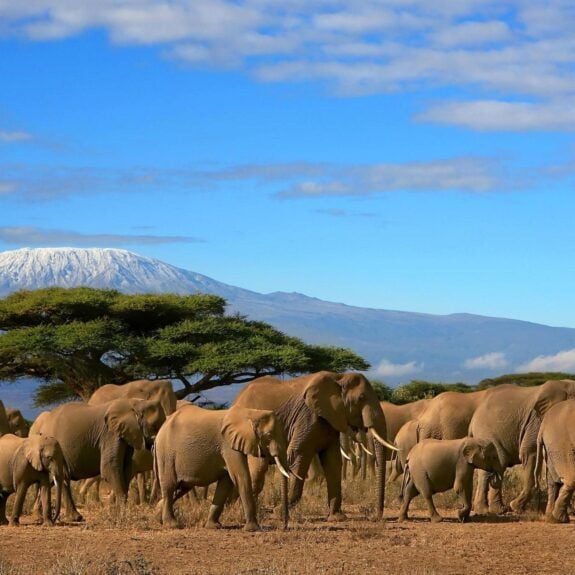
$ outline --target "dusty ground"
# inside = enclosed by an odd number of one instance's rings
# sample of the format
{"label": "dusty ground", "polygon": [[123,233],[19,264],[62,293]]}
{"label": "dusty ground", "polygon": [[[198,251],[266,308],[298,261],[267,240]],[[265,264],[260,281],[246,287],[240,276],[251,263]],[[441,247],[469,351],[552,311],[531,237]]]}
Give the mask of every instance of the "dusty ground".
{"label": "dusty ground", "polygon": [[[505,573],[509,574],[549,574],[574,573],[575,567],[571,552],[575,544],[575,525],[549,525],[533,513],[520,520],[512,515],[492,518],[476,518],[467,524],[456,523],[453,497],[446,496],[438,501],[447,520],[442,524],[430,524],[421,505],[416,503],[412,511],[413,521],[401,524],[396,521],[397,507],[391,500],[382,522],[373,520],[372,494],[356,486],[346,488],[348,521],[340,523],[326,523],[322,506],[324,492],[321,486],[310,489],[299,509],[293,513],[291,527],[286,533],[267,505],[261,512],[262,533],[245,533],[240,529],[241,513],[237,508],[228,509],[222,519],[227,528],[219,531],[207,531],[200,526],[208,504],[183,502],[180,507],[183,530],[163,530],[150,507],[130,505],[125,513],[119,514],[92,502],[81,507],[86,519],[86,523],[45,528],[33,525],[25,518],[20,528],[0,527],[0,575],[41,574],[193,574],[241,574],[250,575],[383,573],[416,575]],[[273,492],[263,504],[270,503],[278,494]]]}

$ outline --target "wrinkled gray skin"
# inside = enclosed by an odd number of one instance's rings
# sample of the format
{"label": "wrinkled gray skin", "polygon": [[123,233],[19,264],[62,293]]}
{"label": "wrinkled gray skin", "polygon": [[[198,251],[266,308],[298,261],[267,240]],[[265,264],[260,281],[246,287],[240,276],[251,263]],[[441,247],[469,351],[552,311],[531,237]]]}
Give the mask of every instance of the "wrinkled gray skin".
{"label": "wrinkled gray skin", "polygon": [[[78,402],[65,404],[46,414],[42,414],[32,427],[33,431],[52,436],[58,440],[63,452],[71,480],[84,479],[101,475],[110,485],[118,503],[126,502],[132,459],[134,449],[144,449],[147,441],[151,442],[165,419],[164,411],[158,402],[134,399],[117,399],[107,404],[94,406]],[[73,502],[69,481],[65,481],[64,498],[67,518],[77,521],[82,519]]]}
{"label": "wrinkled gray skin", "polygon": [[[273,410],[286,430],[288,438],[288,460],[291,471],[300,478],[290,480],[290,505],[296,504],[301,497],[305,478],[313,457],[318,453],[326,481],[330,520],[344,520],[345,516],[341,509],[341,485],[342,463],[340,449],[340,433],[374,430],[385,440],[387,436],[385,417],[376,394],[365,377],[357,373],[336,374],[328,372],[320,372],[285,381],[281,381],[271,377],[260,378],[247,385],[237,396],[234,405],[259,409]],[[255,493],[262,492],[268,463],[251,458],[250,467]],[[383,513],[385,486],[385,465],[379,465],[377,481],[379,516]],[[385,449],[378,444],[376,452],[380,461],[385,459]]]}
{"label": "wrinkled gray skin", "polygon": [[28,437],[29,433],[29,426],[19,409],[13,408],[6,408],[6,413],[11,433],[19,437],[23,438]]}
{"label": "wrinkled gray skin", "polygon": [[543,462],[545,462],[547,471],[547,478],[548,500],[546,510],[546,520],[553,523],[569,523],[569,506],[575,487],[575,400],[571,399],[556,404],[549,409],[543,418],[538,435],[535,478],[539,478]]}
{"label": "wrinkled gray skin", "polygon": [[[228,410],[209,410],[190,405],[178,409],[176,413],[169,417],[157,436],[154,454],[154,464],[161,490],[162,523],[167,527],[177,527],[173,506],[175,501],[187,493],[195,486],[207,486],[217,481],[216,488],[205,526],[209,528],[221,527],[219,520],[224,505],[236,486],[244,509],[245,523],[244,530],[254,531],[259,529],[255,499],[252,488],[247,460],[248,455],[273,460],[276,456],[285,470],[287,466],[286,447],[287,443],[284,431],[277,417],[271,411],[233,407]],[[283,481],[284,506],[287,507],[287,482]]]}
{"label": "wrinkled gray skin", "polygon": [[420,440],[429,438],[440,439],[458,439],[467,436],[470,422],[474,414],[488,393],[488,390],[467,393],[457,392],[444,392],[431,399],[423,412],[417,418],[419,423],[418,436]]}
{"label": "wrinkled gray skin", "polygon": [[446,440],[425,439],[414,446],[407,457],[401,495],[403,501],[399,516],[399,522],[407,519],[410,502],[417,494],[421,494],[427,503],[432,523],[443,521],[434,505],[432,495],[453,488],[464,504],[458,511],[458,516],[461,522],[468,520],[470,514],[473,488],[473,475],[476,468],[482,469],[489,473],[501,473],[496,450],[491,443],[467,437],[462,439]]}
{"label": "wrinkled gray skin", "polygon": [[[6,516],[6,503],[11,492],[16,495],[9,523],[14,526],[18,525],[27,491],[30,485],[39,483],[43,506],[43,523],[49,526],[59,516],[63,482],[67,474],[62,451],[58,443],[54,438],[41,435],[37,435],[27,438],[21,438],[11,434],[6,434],[0,438],[0,524],[8,523]],[[51,517],[51,479],[57,483],[55,515]]]}
{"label": "wrinkled gray skin", "polygon": [[[505,469],[520,463],[523,467],[523,484],[521,492],[510,504],[512,510],[520,512],[524,510],[530,498],[534,485],[534,472],[536,460],[536,442],[542,418],[552,406],[575,396],[575,380],[553,380],[536,387],[522,387],[510,384],[501,385],[489,390],[484,401],[476,411],[469,427],[469,434],[475,438],[492,442],[496,447],[501,467]],[[476,513],[499,513],[507,509],[502,500],[501,490],[490,487],[486,474],[479,472],[474,505]]]}

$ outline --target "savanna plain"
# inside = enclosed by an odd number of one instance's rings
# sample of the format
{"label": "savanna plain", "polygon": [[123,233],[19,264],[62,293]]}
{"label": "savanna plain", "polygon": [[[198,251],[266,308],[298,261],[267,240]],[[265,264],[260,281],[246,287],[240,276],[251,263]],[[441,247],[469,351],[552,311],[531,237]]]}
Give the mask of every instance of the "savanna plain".
{"label": "savanna plain", "polygon": [[[266,575],[386,573],[412,575],[500,573],[511,574],[554,574],[575,572],[575,563],[570,552],[575,544],[575,526],[547,524],[535,510],[522,515],[472,517],[469,523],[461,524],[456,519],[457,499],[451,492],[435,496],[436,503],[445,520],[438,524],[430,524],[423,501],[416,497],[410,508],[411,521],[397,523],[399,484],[388,485],[384,520],[376,520],[374,480],[349,477],[344,484],[344,507],[348,521],[333,523],[326,522],[325,503],[325,485],[320,482],[307,483],[302,501],[292,510],[288,530],[283,530],[283,522],[273,512],[279,500],[279,480],[269,477],[260,501],[261,532],[249,533],[242,531],[242,515],[239,503],[228,506],[222,517],[224,529],[214,531],[202,528],[209,504],[199,492],[199,500],[183,499],[177,505],[181,529],[163,529],[155,513],[155,506],[135,503],[133,493],[125,509],[111,508],[106,502],[105,487],[102,491],[103,504],[96,502],[91,494],[79,507],[86,520],[81,523],[61,523],[51,528],[34,525],[30,517],[22,517],[21,527],[0,527],[0,575],[46,574],[51,575],[100,575],[221,574]],[[506,498],[510,499],[517,488],[517,472],[512,471],[506,485]],[[31,509],[30,493],[26,509]]]}

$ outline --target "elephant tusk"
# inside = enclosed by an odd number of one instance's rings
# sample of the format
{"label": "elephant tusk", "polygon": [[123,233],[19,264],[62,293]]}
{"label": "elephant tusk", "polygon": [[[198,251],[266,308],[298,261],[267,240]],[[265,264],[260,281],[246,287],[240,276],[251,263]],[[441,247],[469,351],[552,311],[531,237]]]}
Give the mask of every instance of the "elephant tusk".
{"label": "elephant tusk", "polygon": [[297,474],[291,470],[290,469],[290,473],[299,480],[301,481],[305,481],[304,478],[301,477]]}
{"label": "elephant tusk", "polygon": [[374,456],[374,454],[370,451],[361,443],[359,444],[365,453],[371,456]]}
{"label": "elephant tusk", "polygon": [[278,457],[276,455],[274,458],[276,464],[282,475],[289,479],[289,475],[288,473],[282,465]]}
{"label": "elephant tusk", "polygon": [[346,460],[351,461],[351,460],[350,456],[346,453],[342,447],[340,445],[340,451],[342,455]]}
{"label": "elephant tusk", "polygon": [[57,481],[56,477],[54,477],[53,480],[55,487],[58,488],[58,479]]}
{"label": "elephant tusk", "polygon": [[395,446],[384,439],[376,432],[374,428],[370,428],[370,430],[374,438],[381,444],[390,449],[394,451],[399,451],[399,449]]}

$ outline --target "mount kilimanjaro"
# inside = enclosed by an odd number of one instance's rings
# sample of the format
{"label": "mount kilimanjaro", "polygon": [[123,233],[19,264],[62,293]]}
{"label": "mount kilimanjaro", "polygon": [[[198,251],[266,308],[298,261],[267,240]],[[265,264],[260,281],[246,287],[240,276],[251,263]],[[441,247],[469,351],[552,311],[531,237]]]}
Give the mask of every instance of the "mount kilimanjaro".
{"label": "mount kilimanjaro", "polygon": [[575,329],[553,327],[522,321],[466,314],[438,315],[356,307],[325,301],[297,293],[278,292],[263,294],[222,283],[198,273],[178,268],[152,258],[140,256],[125,250],[92,248],[25,248],[0,253],[0,297],[21,289],[34,289],[53,286],[71,287],[83,285],[98,288],[112,288],[126,293],[165,292],[184,294],[200,292],[219,295],[227,299],[229,312],[239,312],[251,318],[268,322],[288,334],[300,337],[310,343],[349,347],[370,361],[373,367],[371,375],[390,383],[405,382],[413,378],[447,382],[462,381],[473,383],[481,379],[514,371],[545,370],[561,370],[560,359],[575,353]]}

